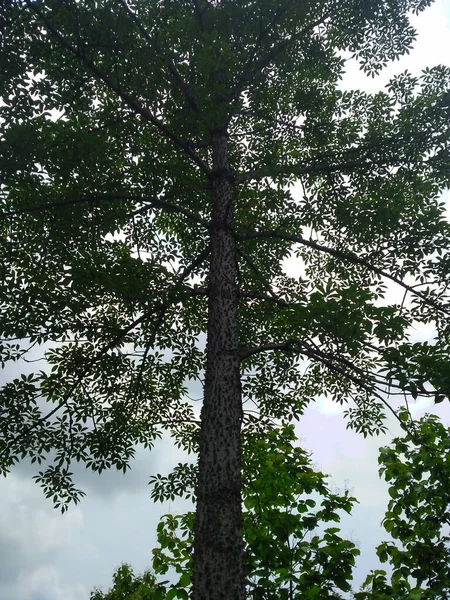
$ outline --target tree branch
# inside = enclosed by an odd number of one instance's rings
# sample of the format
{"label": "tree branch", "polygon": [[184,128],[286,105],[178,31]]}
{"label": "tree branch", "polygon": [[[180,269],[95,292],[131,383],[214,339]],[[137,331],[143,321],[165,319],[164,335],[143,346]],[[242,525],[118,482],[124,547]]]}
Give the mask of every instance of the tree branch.
{"label": "tree branch", "polygon": [[[351,378],[354,383],[361,384],[362,380],[357,378],[346,371],[341,367],[333,363],[333,358],[328,355],[319,348],[317,346],[313,348],[304,341],[294,339],[281,343],[264,345],[250,349],[241,354],[241,360],[245,360],[251,356],[262,352],[275,351],[279,351],[292,352],[304,355],[311,359],[317,360],[332,370]],[[339,357],[337,362],[342,362],[344,366],[358,374],[360,378],[370,378],[370,374],[346,359]]]}
{"label": "tree branch", "polygon": [[[196,113],[200,112],[198,104],[196,99],[190,90],[188,86],[181,76],[172,60],[160,49],[157,54],[162,57],[175,83],[182,91],[188,104]],[[130,19],[131,19],[142,36],[147,43],[152,44],[154,40],[151,37],[134,12],[130,8],[125,0],[119,0],[119,4],[123,7]]]}
{"label": "tree branch", "polygon": [[[135,389],[137,393],[139,392],[144,370],[145,363],[151,348],[154,344],[158,330],[162,323],[165,315],[172,302],[165,302],[161,307],[156,316],[154,313],[152,315],[154,319],[154,324],[152,337],[148,341],[145,347],[143,356],[140,365],[139,371],[135,385]],[[209,253],[209,245],[200,253],[196,260],[183,270],[178,277],[178,281],[174,286],[172,290],[172,294],[180,287],[185,279],[192,273],[194,269],[202,263]],[[192,296],[197,295],[201,295],[199,294],[192,294]],[[171,294],[167,295],[170,299]]]}
{"label": "tree branch", "polygon": [[[283,343],[262,345],[251,349],[245,352],[241,353],[241,361],[242,361],[256,354],[264,352],[275,351],[291,352],[304,355],[311,359],[319,361],[332,372],[342,376],[372,395],[382,402],[382,403],[393,415],[399,423],[402,428],[409,433],[410,431],[408,427],[399,417],[396,412],[379,392],[379,388],[373,388],[367,385],[363,378],[353,375],[349,372],[341,367],[335,364],[324,355],[322,356],[317,355],[313,349],[309,349],[305,343],[299,340],[293,340]],[[364,376],[365,373],[363,370],[358,368]],[[370,373],[365,374],[369,377]]]}
{"label": "tree branch", "polygon": [[[161,208],[171,212],[176,212],[183,215],[206,228],[208,228],[208,222],[187,209],[161,198],[128,194],[90,194],[81,198],[69,199],[59,202],[55,202],[9,211],[0,212],[0,218],[10,217],[50,209],[56,209],[67,206],[105,201],[114,201],[118,200],[142,203],[155,207]],[[144,212],[149,208],[145,206],[136,211],[134,215]]]}
{"label": "tree branch", "polygon": [[290,342],[285,342],[283,343],[276,343],[263,345],[255,347],[241,353],[240,358],[242,362],[247,359],[257,354],[274,351],[280,351],[287,352],[300,353],[300,349],[295,347],[295,345]]}
{"label": "tree branch", "polygon": [[299,177],[303,175],[314,174],[329,174],[337,172],[347,172],[362,168],[387,166],[392,167],[399,166],[400,160],[394,160],[385,161],[377,160],[372,160],[366,156],[359,160],[348,161],[334,164],[327,162],[312,162],[312,164],[271,165],[264,169],[252,172],[240,174],[236,176],[237,181],[241,183],[252,180],[258,180],[266,178],[272,178],[276,176],[294,176]]}
{"label": "tree branch", "polygon": [[284,5],[277,11],[272,19],[260,32],[257,39],[252,52],[246,65],[244,69],[244,72],[251,67],[257,54],[259,49],[262,47],[264,40],[274,27],[282,16],[288,11],[290,7],[297,0],[287,0]]}
{"label": "tree branch", "polygon": [[200,7],[198,0],[190,0],[192,5],[193,5],[194,9],[199,25],[201,31],[204,32],[205,30],[203,19],[203,12]]}
{"label": "tree branch", "polygon": [[[281,165],[270,165],[261,170],[242,174],[237,176],[238,181],[245,181],[280,175],[302,176],[315,173],[328,175],[337,172],[344,172],[371,167],[397,167],[402,165],[400,158],[401,150],[408,147],[411,143],[410,137],[407,132],[401,134],[397,133],[383,138],[366,141],[360,139],[357,146],[335,151],[325,152],[309,158],[306,163]],[[424,154],[429,147],[429,143],[438,130],[428,128],[426,132],[422,131],[415,135],[415,140],[421,143]],[[382,151],[388,158],[380,158]]]}
{"label": "tree branch", "polygon": [[[262,32],[258,38],[254,51],[250,60],[245,67],[238,82],[229,95],[229,100],[236,102],[240,95],[243,91],[245,86],[257,72],[258,74],[265,68],[283,51],[292,43],[302,38],[307,32],[321,24],[329,17],[328,13],[302,28],[297,34],[289,38],[285,38],[277,45],[271,48],[269,52],[258,60],[254,60],[259,45],[261,45],[263,37],[269,32],[269,28],[275,24],[284,11],[280,10],[266,29]],[[287,6],[291,3],[287,2]]]}
{"label": "tree branch", "polygon": [[353,264],[362,266],[375,273],[395,283],[428,305],[445,314],[450,316],[450,310],[440,305],[418,290],[413,286],[407,284],[401,279],[372,264],[365,259],[351,253],[337,250],[310,240],[305,239],[300,236],[273,230],[267,230],[269,231],[245,233],[236,233],[236,238],[241,240],[252,239],[275,239],[286,240],[306,246],[323,253],[328,254],[336,258],[347,261]]}
{"label": "tree branch", "polygon": [[89,58],[79,49],[74,46],[57,30],[43,13],[36,5],[37,3],[32,0],[25,0],[25,4],[31,11],[35,13],[45,26],[48,31],[57,39],[60,45],[78,59],[90,71],[95,75],[126,104],[147,121],[157,128],[163,136],[169,139],[189,157],[200,169],[204,173],[210,177],[212,172],[209,167],[193,150],[190,145],[181,138],[147,108],[134,98],[121,89],[120,85],[105,73]]}
{"label": "tree branch", "polygon": [[[46,422],[61,409],[66,406],[75,390],[84,380],[94,366],[112,349],[122,342],[127,335],[140,324],[154,316],[154,309],[150,312],[144,313],[118,332],[110,341],[106,343],[88,363],[65,394],[57,406],[49,412],[38,419],[33,425],[33,429]],[[209,253],[209,247],[207,247],[179,274],[176,282],[171,290],[166,294],[166,299],[160,303],[160,312],[167,309],[177,298],[174,292],[178,290],[182,282],[202,263]],[[19,439],[24,435],[20,433],[0,452],[0,457],[4,456]]]}
{"label": "tree branch", "polygon": [[282,308],[284,308],[295,305],[294,303],[290,303],[279,297],[254,291],[255,292],[244,292],[239,292],[239,297],[248,299],[252,300],[263,300],[277,305]]}
{"label": "tree branch", "polygon": [[272,299],[278,304],[285,307],[289,305],[285,300],[280,297],[272,290],[272,286],[270,284],[265,278],[259,269],[255,264],[251,258],[242,249],[238,248],[237,249],[238,254],[244,259],[251,269],[258,277],[264,285],[264,286],[268,291]]}

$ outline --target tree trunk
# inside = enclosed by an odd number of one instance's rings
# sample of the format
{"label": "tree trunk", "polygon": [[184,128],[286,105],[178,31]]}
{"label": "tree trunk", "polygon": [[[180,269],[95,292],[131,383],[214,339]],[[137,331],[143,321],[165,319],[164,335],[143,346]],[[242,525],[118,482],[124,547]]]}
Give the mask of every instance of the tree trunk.
{"label": "tree trunk", "polygon": [[233,183],[230,175],[226,132],[220,132],[213,135],[213,163],[215,174],[212,189],[212,204],[210,230],[210,257],[207,350],[204,397],[201,419],[200,446],[196,520],[194,534],[193,600],[244,600],[245,590],[243,567],[242,515],[241,506],[241,438],[242,407],[239,356],[238,349],[237,273],[234,231]]}

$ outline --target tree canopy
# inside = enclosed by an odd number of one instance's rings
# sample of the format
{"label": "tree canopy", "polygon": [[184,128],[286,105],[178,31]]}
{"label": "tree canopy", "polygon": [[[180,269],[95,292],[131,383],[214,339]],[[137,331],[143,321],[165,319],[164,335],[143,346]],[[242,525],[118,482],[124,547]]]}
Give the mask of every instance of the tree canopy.
{"label": "tree canopy", "polygon": [[[1,5],[2,48],[0,94],[0,144],[2,212],[1,363],[45,360],[5,384],[0,391],[2,473],[25,457],[43,465],[36,478],[61,509],[82,495],[71,478],[71,463],[77,461],[98,472],[112,466],[126,471],[137,443],[150,447],[163,431],[170,431],[179,446],[199,453],[194,561],[194,598],[244,598],[241,498],[241,440],[243,428],[299,417],[307,404],[320,394],[348,404],[349,424],[365,435],[382,431],[388,396],[444,398],[449,395],[449,226],[439,194],[449,183],[450,69],[438,65],[414,76],[405,72],[393,78],[385,90],[373,95],[340,87],[348,53],[372,76],[408,50],[416,37],[408,15],[426,9],[430,0],[308,0],[79,0],[9,0]],[[434,343],[410,343],[409,330],[415,323],[431,323],[437,331]],[[194,381],[205,386],[200,420],[188,393]],[[297,275],[287,275],[286,259],[296,258]]]}

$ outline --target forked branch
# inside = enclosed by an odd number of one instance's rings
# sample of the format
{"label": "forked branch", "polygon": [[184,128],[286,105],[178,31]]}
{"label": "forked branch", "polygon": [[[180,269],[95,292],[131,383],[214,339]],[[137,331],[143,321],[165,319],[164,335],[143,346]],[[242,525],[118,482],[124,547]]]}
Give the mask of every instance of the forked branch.
{"label": "forked branch", "polygon": [[352,253],[335,249],[304,238],[303,237],[276,230],[269,230],[260,232],[238,233],[236,235],[237,239],[245,240],[254,239],[275,239],[291,241],[337,258],[366,268],[372,272],[395,283],[414,296],[421,299],[424,303],[449,316],[450,316],[450,310],[436,302],[418,289],[417,291],[417,286],[407,284],[400,278],[372,264],[366,259],[360,257]]}
{"label": "forked branch", "polygon": [[158,129],[165,138],[169,139],[191,159],[201,170],[204,173],[211,177],[211,171],[209,167],[192,148],[187,142],[186,142],[160,119],[153,114],[148,108],[143,105],[135,98],[123,90],[119,83],[112,78],[96,65],[93,60],[85,55],[80,48],[71,44],[51,22],[43,12],[38,8],[37,3],[31,0],[25,0],[25,4],[31,11],[35,13],[45,27],[66,51],[70,52],[76,58],[94,75],[101,81],[127,105],[138,114],[146,121]]}

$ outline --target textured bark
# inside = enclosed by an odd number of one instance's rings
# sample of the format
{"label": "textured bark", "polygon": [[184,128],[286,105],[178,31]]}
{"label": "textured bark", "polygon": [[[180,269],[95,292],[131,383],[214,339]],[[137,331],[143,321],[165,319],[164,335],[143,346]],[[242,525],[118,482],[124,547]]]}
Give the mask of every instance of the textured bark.
{"label": "textured bark", "polygon": [[229,170],[226,135],[222,133],[213,137],[213,163],[215,174],[213,182],[210,233],[211,246],[210,263],[207,344],[207,359],[201,424],[199,470],[194,546],[193,600],[244,600],[245,590],[243,567],[242,518],[241,507],[241,451],[240,442],[242,415],[240,372],[238,348],[237,270],[233,224],[233,186]]}

